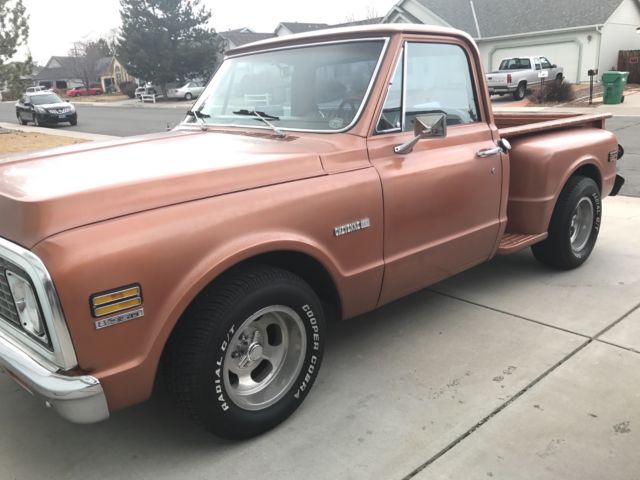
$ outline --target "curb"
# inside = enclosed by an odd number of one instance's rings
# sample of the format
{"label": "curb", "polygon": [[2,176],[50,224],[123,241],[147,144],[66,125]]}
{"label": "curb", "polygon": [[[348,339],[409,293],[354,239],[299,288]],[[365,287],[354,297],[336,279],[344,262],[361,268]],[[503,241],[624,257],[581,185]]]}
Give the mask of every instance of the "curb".
{"label": "curb", "polygon": [[62,130],[49,128],[30,126],[25,126],[3,122],[0,122],[0,127],[7,130],[18,131],[28,133],[37,133],[62,137],[74,138],[91,141],[110,140],[121,138],[121,137],[106,135],[72,131]]}

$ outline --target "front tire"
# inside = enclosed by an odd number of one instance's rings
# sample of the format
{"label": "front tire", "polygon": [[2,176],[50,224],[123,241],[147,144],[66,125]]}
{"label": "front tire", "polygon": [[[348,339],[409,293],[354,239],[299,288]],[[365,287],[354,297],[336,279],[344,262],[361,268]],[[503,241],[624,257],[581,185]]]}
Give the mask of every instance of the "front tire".
{"label": "front tire", "polygon": [[273,428],[292,414],[304,400],[317,376],[323,356],[325,332],[324,317],[320,301],[313,291],[302,279],[287,271],[271,267],[247,267],[230,273],[203,292],[183,316],[170,340],[165,357],[165,374],[168,386],[179,404],[193,419],[218,436],[233,439],[249,438]]}
{"label": "front tire", "polygon": [[28,122],[25,120],[18,114],[17,117],[18,123],[21,125],[27,125]]}
{"label": "front tire", "polygon": [[560,194],[551,219],[548,238],[542,242],[532,246],[532,250],[536,259],[545,264],[562,269],[573,269],[583,264],[591,254],[595,245],[600,228],[602,209],[600,193],[597,185],[593,179],[580,176],[573,176],[567,183]]}

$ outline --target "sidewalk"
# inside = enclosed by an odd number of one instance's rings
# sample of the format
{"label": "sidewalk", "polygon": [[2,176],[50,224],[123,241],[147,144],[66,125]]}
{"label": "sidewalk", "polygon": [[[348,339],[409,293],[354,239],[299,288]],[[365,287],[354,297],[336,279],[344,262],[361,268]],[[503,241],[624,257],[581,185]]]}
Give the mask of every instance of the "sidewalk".
{"label": "sidewalk", "polygon": [[8,379],[0,375],[0,425],[0,479],[120,479],[125,471],[128,478],[292,479],[334,480],[405,479],[577,480],[594,479],[637,480],[640,469],[640,327],[640,199],[619,197],[604,199],[602,228],[593,256],[579,269],[562,273],[539,265],[528,251],[497,259],[359,318],[332,325],[324,363],[313,391],[298,411],[279,428],[247,442],[225,442],[212,437],[181,416],[161,392],[148,403],[115,414],[106,423],[84,426],[67,424]]}

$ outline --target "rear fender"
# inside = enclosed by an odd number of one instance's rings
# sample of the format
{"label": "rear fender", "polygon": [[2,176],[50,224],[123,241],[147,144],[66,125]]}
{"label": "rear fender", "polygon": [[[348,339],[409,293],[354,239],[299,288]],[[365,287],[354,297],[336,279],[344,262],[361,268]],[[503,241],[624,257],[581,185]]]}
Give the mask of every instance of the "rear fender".
{"label": "rear fender", "polygon": [[604,130],[589,128],[582,128],[532,135],[511,140],[513,148],[510,154],[510,191],[507,212],[508,218],[507,233],[536,234],[546,232],[557,200],[563,187],[571,176],[579,174],[591,177],[598,185],[603,197],[609,194],[615,180],[615,164],[608,161],[610,152],[617,149],[617,142],[614,134]]}

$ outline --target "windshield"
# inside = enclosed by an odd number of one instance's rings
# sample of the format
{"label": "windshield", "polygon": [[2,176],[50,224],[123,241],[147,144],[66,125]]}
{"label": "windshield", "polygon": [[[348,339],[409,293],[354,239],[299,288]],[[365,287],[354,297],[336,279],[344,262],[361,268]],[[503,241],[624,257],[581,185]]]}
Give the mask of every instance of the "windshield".
{"label": "windshield", "polygon": [[[194,108],[206,123],[220,125],[241,125],[263,127],[262,122],[253,112],[257,111],[268,119],[276,128],[322,131],[336,131],[345,129],[353,123],[364,102],[383,50],[384,40],[373,40],[293,48],[254,54],[227,59],[215,75],[201,99]],[[186,121],[195,122],[195,117]]]}
{"label": "windshield", "polygon": [[39,95],[35,95],[28,97],[33,105],[39,105],[50,104],[63,103],[63,100],[55,94],[51,93],[52,94]]}

